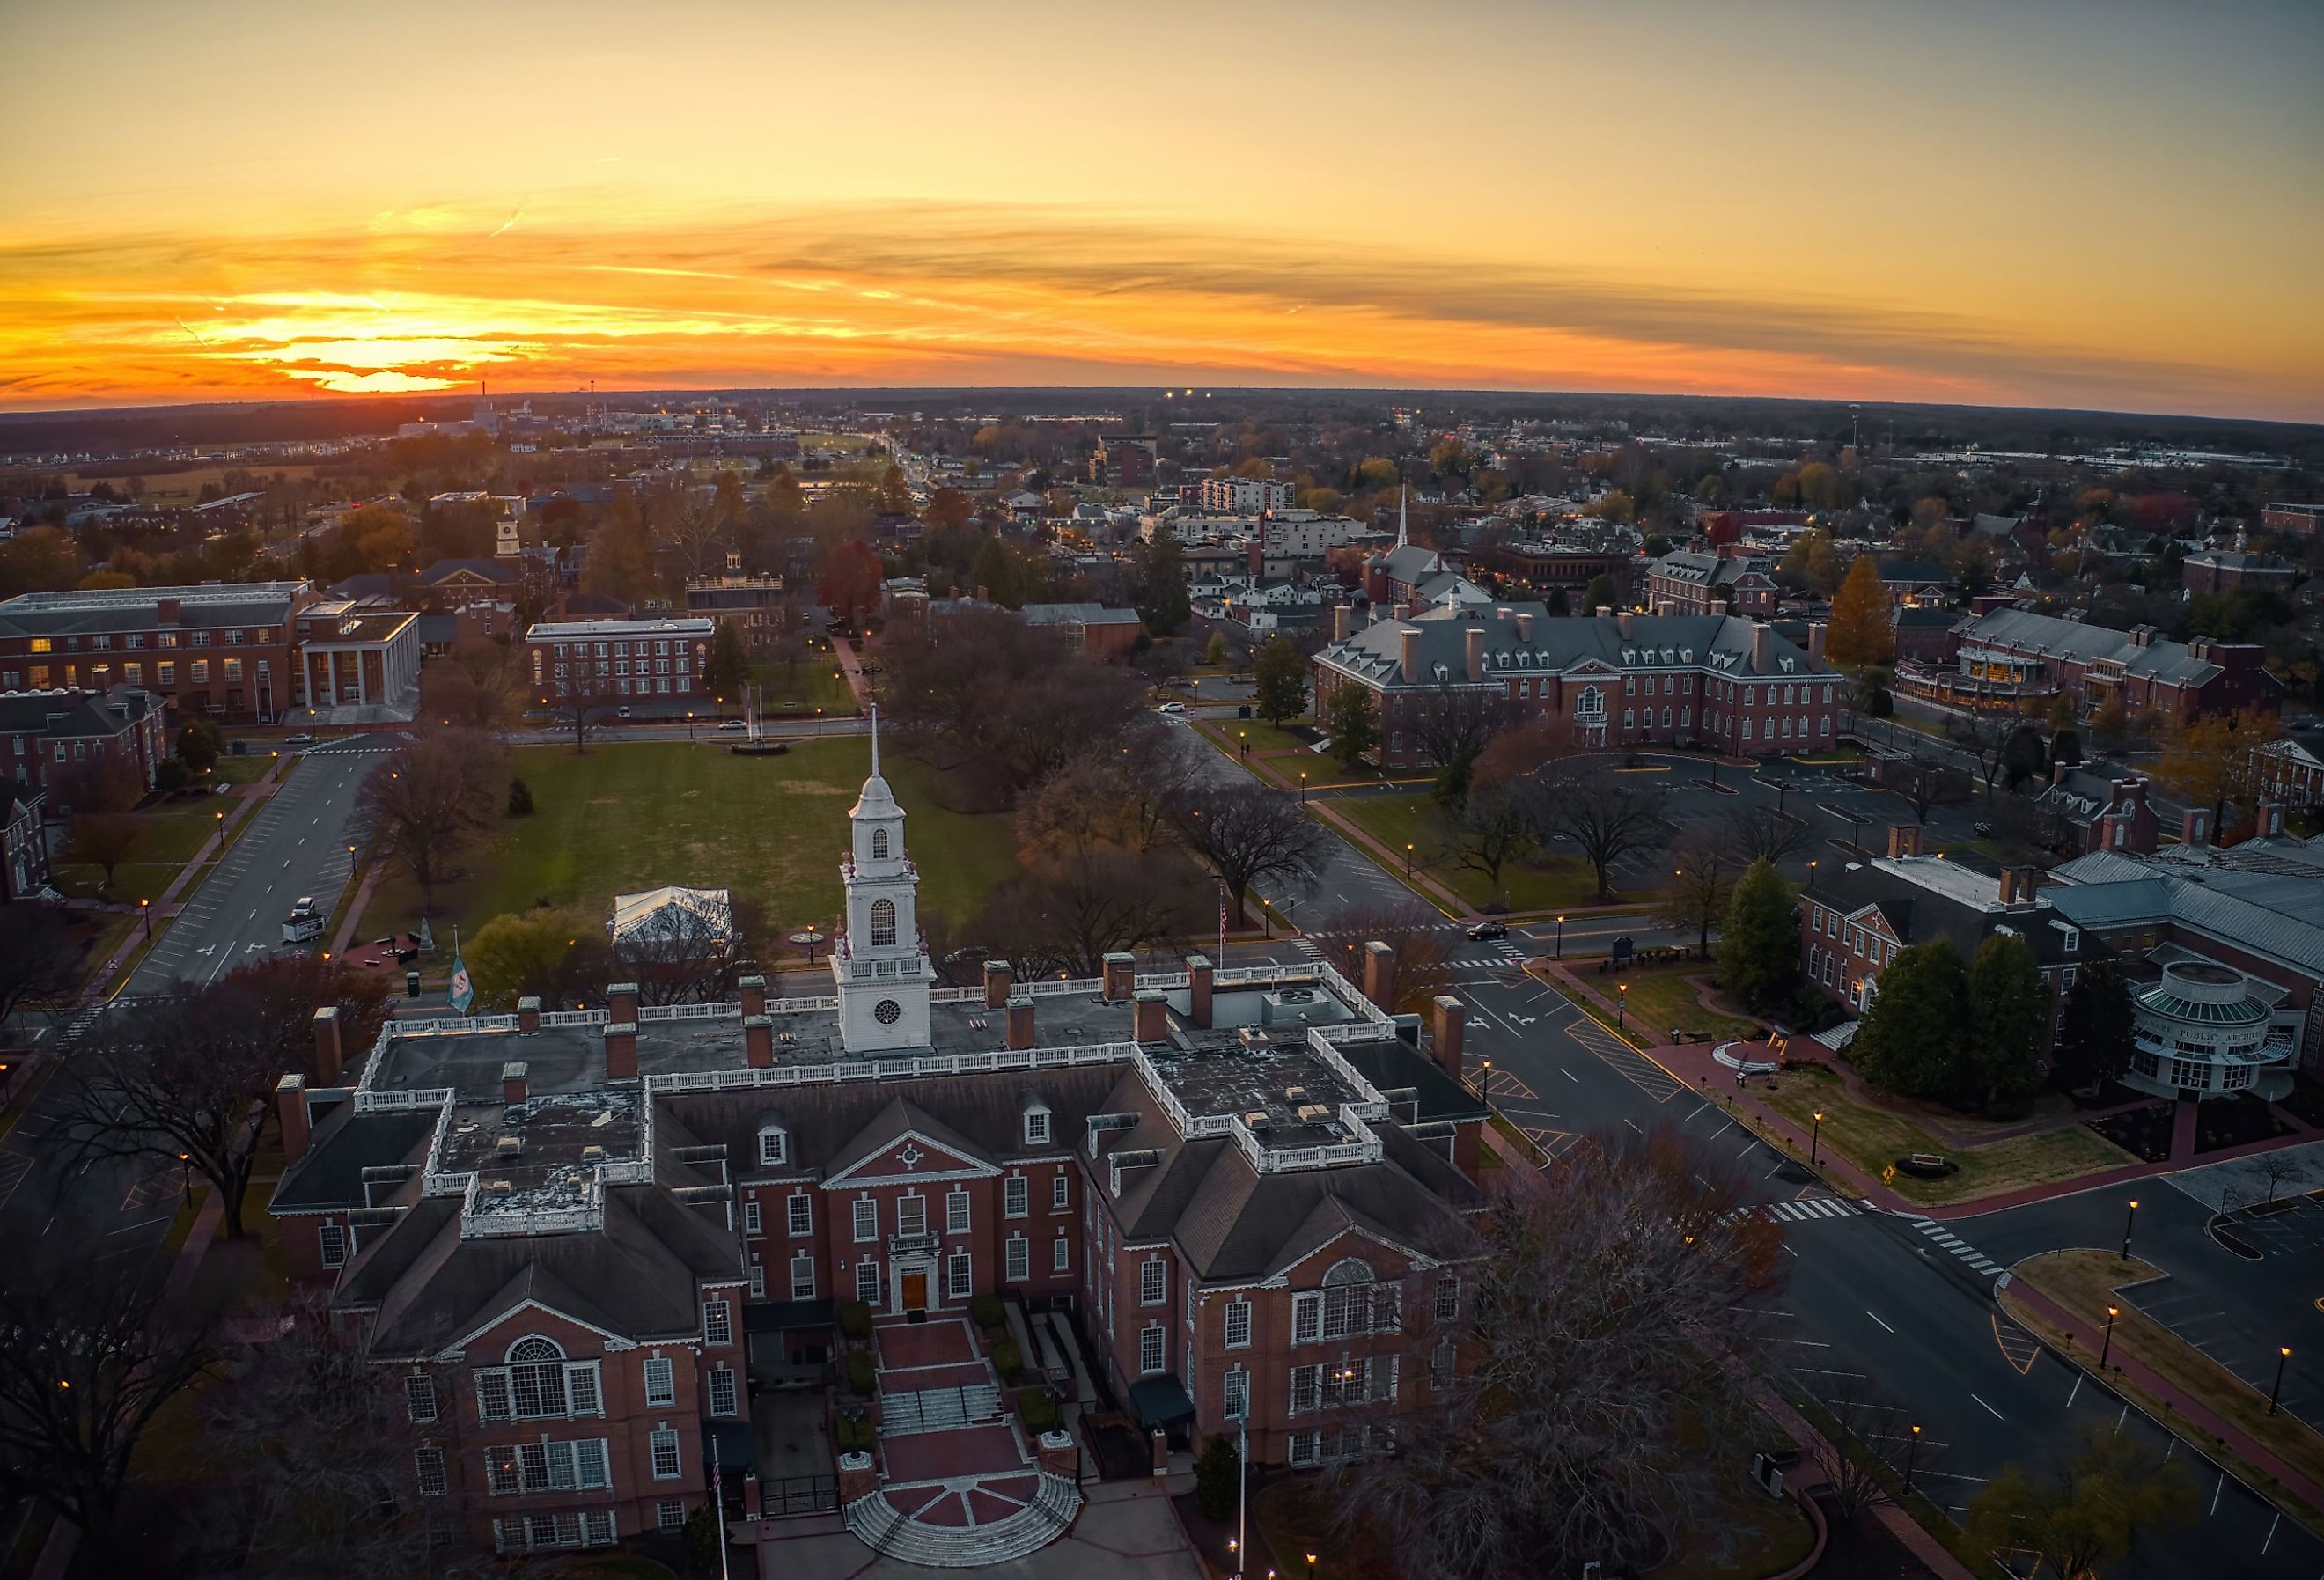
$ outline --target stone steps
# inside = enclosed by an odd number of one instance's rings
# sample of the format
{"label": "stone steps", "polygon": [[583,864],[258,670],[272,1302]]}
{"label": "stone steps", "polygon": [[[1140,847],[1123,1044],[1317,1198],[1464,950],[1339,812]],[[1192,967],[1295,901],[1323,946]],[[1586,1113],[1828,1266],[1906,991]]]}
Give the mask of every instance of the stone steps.
{"label": "stone steps", "polygon": [[940,1568],[970,1568],[1013,1561],[1038,1550],[1068,1529],[1082,1505],[1082,1495],[1069,1478],[1042,1472],[1035,1501],[1000,1520],[974,1526],[951,1527],[923,1524],[905,1517],[880,1493],[868,1494],[847,1506],[843,1517],[850,1530],[878,1554],[923,1566]]}
{"label": "stone steps", "polygon": [[971,1425],[995,1422],[1004,1418],[999,1390],[987,1382],[963,1387],[888,1393],[882,1395],[881,1433],[884,1437],[955,1429]]}

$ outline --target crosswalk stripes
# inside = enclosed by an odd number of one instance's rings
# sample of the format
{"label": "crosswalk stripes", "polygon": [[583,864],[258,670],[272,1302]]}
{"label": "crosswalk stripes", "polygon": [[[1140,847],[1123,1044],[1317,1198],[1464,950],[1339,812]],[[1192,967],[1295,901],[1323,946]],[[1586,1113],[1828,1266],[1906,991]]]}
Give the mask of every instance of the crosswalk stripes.
{"label": "crosswalk stripes", "polygon": [[1687,1089],[1652,1061],[1645,1058],[1609,1030],[1584,1016],[1569,1022],[1563,1030],[1569,1038],[1609,1066],[1656,1104],[1664,1103]]}
{"label": "crosswalk stripes", "polygon": [[1951,1233],[1945,1224],[1923,1216],[1907,1215],[1905,1219],[1925,1236],[1981,1276],[1996,1276],[2003,1270],[2001,1265],[1986,1257],[1965,1241]]}
{"label": "crosswalk stripes", "polygon": [[1780,1203],[1762,1203],[1734,1209],[1723,1215],[1721,1222],[1730,1223],[1755,1216],[1770,1222],[1803,1222],[1862,1215],[1867,1210],[1861,1204],[1837,1197],[1817,1197]]}

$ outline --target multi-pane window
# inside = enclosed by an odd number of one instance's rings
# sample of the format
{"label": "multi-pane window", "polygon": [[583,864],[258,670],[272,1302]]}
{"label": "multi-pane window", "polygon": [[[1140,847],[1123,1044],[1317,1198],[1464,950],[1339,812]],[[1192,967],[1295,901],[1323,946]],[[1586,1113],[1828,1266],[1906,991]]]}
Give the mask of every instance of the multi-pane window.
{"label": "multi-pane window", "polygon": [[747,1234],[757,1236],[761,1231],[761,1204],[755,1199],[747,1199],[743,1205],[744,1227]]}
{"label": "multi-pane window", "polygon": [[971,1212],[970,1197],[965,1190],[954,1190],[946,1195],[946,1233],[951,1234],[966,1234],[971,1228]]}
{"label": "multi-pane window", "polygon": [[1249,1415],[1250,1372],[1238,1366],[1223,1374],[1223,1398],[1224,1414],[1228,1419],[1240,1420]]}
{"label": "multi-pane window", "polygon": [[862,1197],[853,1204],[853,1225],[854,1240],[859,1243],[875,1243],[878,1235],[876,1199]]}
{"label": "multi-pane window", "polygon": [[894,902],[882,899],[874,901],[871,912],[871,942],[873,947],[893,946],[897,940],[897,913]]}
{"label": "multi-pane window", "polygon": [[1033,1146],[1047,1145],[1050,1139],[1051,1113],[1045,1107],[1027,1110],[1024,1115],[1024,1138],[1026,1144]]}
{"label": "multi-pane window", "polygon": [[1028,1183],[1023,1176],[1010,1176],[1004,1181],[1004,1215],[1012,1218],[1023,1217],[1028,1213]]}
{"label": "multi-pane window", "polygon": [[495,1496],[581,1489],[595,1490],[611,1487],[606,1439],[598,1438],[570,1442],[539,1441],[491,1447],[486,1454],[489,1491]]}
{"label": "multi-pane window", "polygon": [[509,1351],[509,1365],[477,1372],[480,1412],[484,1418],[533,1418],[603,1414],[596,1361],[567,1363],[555,1342],[535,1335],[521,1341]]}
{"label": "multi-pane window", "polygon": [[344,1265],[347,1255],[346,1229],[338,1224],[327,1221],[318,1226],[318,1234],[321,1265],[326,1268],[337,1268]]}
{"label": "multi-pane window", "polygon": [[682,1474],[679,1433],[673,1429],[663,1428],[654,1431],[650,1437],[651,1473],[654,1479],[678,1479]]}
{"label": "multi-pane window", "polygon": [[1224,1345],[1229,1348],[1243,1348],[1250,1345],[1252,1330],[1252,1307],[1247,1299],[1230,1302],[1225,1307],[1224,1325]]}
{"label": "multi-pane window", "polygon": [[1141,1263],[1139,1272],[1139,1300],[1141,1305],[1150,1306],[1163,1304],[1167,1292],[1167,1266],[1160,1260],[1150,1260]]}
{"label": "multi-pane window", "polygon": [[1061,1235],[1053,1241],[1053,1271],[1065,1272],[1070,1269],[1070,1242],[1067,1237]]}
{"label": "multi-pane window", "polygon": [[674,1370],[670,1358],[656,1356],[646,1359],[643,1367],[646,1403],[650,1407],[668,1407],[675,1403]]}
{"label": "multi-pane window", "polygon": [[1430,1360],[1430,1381],[1433,1390],[1441,1393],[1450,1389],[1454,1377],[1457,1351],[1452,1342],[1449,1339],[1439,1342],[1432,1350]]}
{"label": "multi-pane window", "polygon": [[430,1446],[415,1449],[415,1465],[419,1492],[423,1497],[443,1497],[447,1492],[447,1479],[445,1455],[443,1449]]}
{"label": "multi-pane window", "polygon": [[706,1344],[712,1345],[724,1345],[732,1343],[731,1303],[724,1299],[715,1299],[703,1302],[704,1332]]}
{"label": "multi-pane window", "polygon": [[1014,1235],[1005,1243],[1005,1267],[1004,1277],[1007,1281],[1022,1281],[1029,1276],[1029,1245],[1024,1235]]}
{"label": "multi-pane window", "polygon": [[965,1252],[958,1252],[949,1257],[947,1269],[948,1285],[948,1298],[957,1300],[967,1300],[973,1294],[973,1264],[971,1255]]}
{"label": "multi-pane window", "polygon": [[761,1301],[766,1296],[766,1274],[763,1266],[754,1263],[748,1269],[750,1298]]}
{"label": "multi-pane window", "polygon": [[877,1307],[881,1300],[881,1282],[879,1268],[876,1262],[869,1259],[858,1260],[855,1269],[856,1298],[861,1302]]}
{"label": "multi-pane window", "polygon": [[1064,1211],[1069,1207],[1070,1179],[1065,1171],[1061,1170],[1052,1178],[1051,1196],[1053,1211]]}
{"label": "multi-pane window", "polygon": [[433,1422],[438,1418],[439,1408],[434,1381],[429,1377],[414,1375],[405,1377],[405,1386],[408,1417],[414,1423]]}
{"label": "multi-pane window", "polygon": [[790,1298],[794,1300],[807,1300],[816,1298],[816,1273],[814,1257],[806,1252],[793,1255],[790,1264]]}
{"label": "multi-pane window", "polygon": [[1165,1331],[1159,1325],[1151,1325],[1141,1330],[1139,1337],[1139,1368],[1142,1375],[1162,1372],[1165,1362]]}
{"label": "multi-pane window", "polygon": [[898,1234],[904,1236],[919,1236],[927,1232],[926,1199],[917,1195],[908,1195],[898,1199]]}
{"label": "multi-pane window", "polygon": [[708,1372],[708,1388],[709,1413],[715,1416],[732,1416],[737,1413],[738,1397],[735,1372],[729,1367],[716,1367]]}
{"label": "multi-pane window", "polygon": [[658,1528],[664,1532],[682,1531],[687,1519],[686,1505],[682,1500],[659,1500],[656,1505]]}
{"label": "multi-pane window", "polygon": [[812,1210],[809,1197],[802,1194],[788,1197],[787,1207],[788,1216],[787,1228],[788,1235],[796,1237],[807,1235],[812,1232]]}
{"label": "multi-pane window", "polygon": [[1453,1320],[1458,1316],[1461,1289],[1460,1279],[1446,1275],[1437,1280],[1434,1289],[1432,1313],[1434,1320],[1443,1322]]}

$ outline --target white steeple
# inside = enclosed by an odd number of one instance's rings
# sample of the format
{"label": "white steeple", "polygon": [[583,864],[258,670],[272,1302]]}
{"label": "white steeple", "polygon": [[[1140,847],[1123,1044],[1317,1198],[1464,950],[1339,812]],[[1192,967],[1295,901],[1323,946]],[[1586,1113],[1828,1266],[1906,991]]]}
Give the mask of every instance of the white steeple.
{"label": "white steeple", "polygon": [[851,1053],[926,1048],[930,1044],[929,987],[934,976],[917,923],[917,870],[906,853],[903,811],[879,770],[877,706],[871,710],[872,767],[851,812],[851,850],[843,868],[845,914],[844,937],[830,960],[838,993],[843,1046]]}
{"label": "white steeple", "polygon": [[1397,547],[1400,549],[1408,545],[1408,526],[1407,505],[1408,485],[1400,485],[1398,522]]}

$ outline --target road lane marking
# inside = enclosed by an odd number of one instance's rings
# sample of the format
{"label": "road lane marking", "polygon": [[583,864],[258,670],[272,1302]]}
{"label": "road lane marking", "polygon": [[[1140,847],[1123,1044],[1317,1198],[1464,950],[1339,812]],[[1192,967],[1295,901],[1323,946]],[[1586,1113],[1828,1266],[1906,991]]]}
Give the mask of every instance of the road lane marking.
{"label": "road lane marking", "polygon": [[2005,1417],[1997,1409],[1985,1401],[1978,1395],[1972,1393],[1969,1396],[1998,1420],[2006,1420]]}
{"label": "road lane marking", "polygon": [[1896,1330],[1868,1308],[1865,1314],[1883,1328],[1887,1333],[1894,1335]]}

